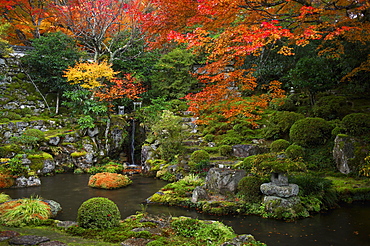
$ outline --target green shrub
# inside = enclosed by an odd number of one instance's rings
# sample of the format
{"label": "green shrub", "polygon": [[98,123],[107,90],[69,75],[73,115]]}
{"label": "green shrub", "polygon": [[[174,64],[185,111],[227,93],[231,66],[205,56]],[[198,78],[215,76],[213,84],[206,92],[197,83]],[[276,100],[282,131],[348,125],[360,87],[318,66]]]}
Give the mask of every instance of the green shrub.
{"label": "green shrub", "polygon": [[0,123],[7,123],[11,120],[9,118],[1,117],[0,119]]}
{"label": "green shrub", "polygon": [[283,139],[280,139],[273,141],[270,146],[271,151],[274,152],[279,152],[283,151],[287,148],[288,148],[290,144],[287,140]]}
{"label": "green shrub", "polygon": [[343,128],[344,127],[345,129],[347,134],[349,134],[355,136],[359,136],[366,135],[370,133],[370,116],[369,114],[361,113],[355,113],[347,115],[342,119]]}
{"label": "green shrub", "polygon": [[337,119],[338,118],[342,118],[349,110],[346,97],[340,96],[324,96],[326,97],[321,97],[315,104],[313,108],[313,112],[314,116],[323,118],[327,120]]}
{"label": "green shrub", "polygon": [[285,98],[276,98],[270,101],[272,102],[269,103],[269,107],[274,110],[281,111],[293,111],[297,108],[296,107],[293,101],[293,100],[287,97]]}
{"label": "green shrub", "polygon": [[21,116],[20,115],[13,112],[8,112],[5,114],[6,118],[8,118],[10,120],[20,120],[21,118]]}
{"label": "green shrub", "polygon": [[228,145],[221,145],[219,148],[219,154],[222,156],[231,156],[233,154],[233,150],[232,146]]}
{"label": "green shrub", "polygon": [[291,127],[297,120],[302,119],[305,117],[301,114],[293,112],[283,111],[279,111],[274,113],[270,116],[270,117],[266,125],[266,128],[264,128],[264,134],[265,138],[270,139],[272,139],[287,138],[289,134],[289,131]]}
{"label": "green shrub", "polygon": [[236,145],[241,143],[242,141],[243,140],[239,137],[226,137],[224,138],[220,141],[221,146],[222,145]]}
{"label": "green shrub", "polygon": [[269,180],[264,178],[253,176],[246,176],[239,181],[238,186],[238,196],[240,196],[244,201],[254,203],[260,203],[262,199],[262,194],[260,190],[260,185],[268,181]]}
{"label": "green shrub", "polygon": [[331,180],[323,178],[324,177],[315,176],[307,174],[303,175],[300,175],[289,177],[289,182],[292,183],[297,184],[300,188],[300,194],[303,196],[313,195],[317,195],[328,190],[332,188],[333,184]]}
{"label": "green shrub", "polygon": [[321,118],[309,118],[309,117],[297,121],[293,124],[290,130],[290,134],[289,134],[291,141],[295,143],[304,147],[307,147],[325,144],[330,138],[333,127],[329,122]]}
{"label": "green shrub", "polygon": [[213,142],[215,138],[216,137],[212,134],[208,134],[204,136],[204,140],[207,142]]}
{"label": "green shrub", "polygon": [[204,150],[197,150],[192,153],[189,160],[189,166],[191,167],[192,171],[201,171],[201,170],[209,167],[210,161],[210,156],[208,152]]}
{"label": "green shrub", "polygon": [[299,146],[300,145],[292,144],[294,145],[290,145],[285,151],[286,156],[291,159],[295,160],[301,158],[303,158],[305,154],[303,147]]}
{"label": "green shrub", "polygon": [[100,229],[105,229],[117,226],[119,225],[120,217],[120,212],[116,204],[112,201],[107,198],[99,197],[94,197],[82,203],[78,210],[77,221],[79,226],[83,228]]}
{"label": "green shrub", "polygon": [[23,132],[23,135],[28,136],[36,137],[39,140],[37,141],[41,141],[45,139],[45,133],[42,131],[38,129],[28,129]]}

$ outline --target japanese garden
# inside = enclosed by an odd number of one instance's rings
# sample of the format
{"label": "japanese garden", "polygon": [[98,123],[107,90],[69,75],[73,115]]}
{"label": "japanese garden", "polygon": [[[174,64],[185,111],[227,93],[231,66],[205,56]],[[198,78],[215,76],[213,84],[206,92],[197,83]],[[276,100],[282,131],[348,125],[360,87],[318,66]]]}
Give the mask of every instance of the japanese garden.
{"label": "japanese garden", "polygon": [[367,0],[266,0],[262,1],[228,0],[0,0],[0,199],[0,245],[122,245],[126,246],[195,245],[235,246],[244,245],[367,245],[370,240],[370,133],[370,5]]}

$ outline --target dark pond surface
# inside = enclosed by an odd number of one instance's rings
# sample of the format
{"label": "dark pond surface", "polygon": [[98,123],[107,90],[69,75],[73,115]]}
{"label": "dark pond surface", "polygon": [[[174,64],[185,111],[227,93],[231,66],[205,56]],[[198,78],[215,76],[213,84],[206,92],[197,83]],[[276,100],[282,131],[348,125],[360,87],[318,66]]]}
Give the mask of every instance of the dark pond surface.
{"label": "dark pond surface", "polygon": [[[232,227],[239,234],[250,233],[254,235],[257,240],[267,243],[270,246],[296,246],[312,246],[310,245],[335,246],[370,246],[370,202],[357,202],[352,204],[344,204],[341,208],[334,210],[305,219],[294,222],[286,222],[273,220],[263,219],[257,216],[230,216],[216,217],[198,213],[193,210],[188,210],[176,207],[170,207],[154,205],[148,205],[147,211],[156,214],[164,214],[174,216],[190,216],[194,218],[204,219],[219,220]],[[86,200],[90,198],[99,196],[109,198],[117,204],[124,218],[142,209],[141,204],[150,196],[166,184],[164,181],[138,176],[132,176],[133,184],[125,188],[116,190],[104,190],[94,189],[87,186],[89,175],[60,174],[53,177],[45,177],[41,178],[43,186],[23,189],[4,189],[0,191],[10,195],[13,198],[29,197],[32,195],[38,195],[46,199],[55,200],[61,204],[63,212],[56,218],[60,220],[76,220],[78,207]]]}

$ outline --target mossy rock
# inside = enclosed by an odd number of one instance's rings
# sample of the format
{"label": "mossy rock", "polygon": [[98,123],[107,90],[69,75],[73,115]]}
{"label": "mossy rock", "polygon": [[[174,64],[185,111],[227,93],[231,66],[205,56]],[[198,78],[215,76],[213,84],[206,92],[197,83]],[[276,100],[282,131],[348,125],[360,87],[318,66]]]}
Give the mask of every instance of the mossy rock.
{"label": "mossy rock", "polygon": [[53,156],[45,152],[40,152],[42,153],[32,154],[31,154],[26,157],[31,161],[30,169],[35,171],[40,170],[42,169],[44,165],[44,161],[47,160],[52,160],[53,158]]}

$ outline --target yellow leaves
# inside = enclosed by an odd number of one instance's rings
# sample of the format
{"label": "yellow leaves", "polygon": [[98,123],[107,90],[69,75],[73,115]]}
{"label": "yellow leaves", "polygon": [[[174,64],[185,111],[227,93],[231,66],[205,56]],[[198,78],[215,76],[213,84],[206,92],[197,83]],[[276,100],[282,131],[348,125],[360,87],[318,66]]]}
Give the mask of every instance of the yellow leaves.
{"label": "yellow leaves", "polygon": [[73,67],[71,67],[65,71],[64,77],[66,77],[70,84],[78,84],[84,88],[91,89],[102,86],[102,82],[105,80],[111,80],[119,72],[114,72],[112,68],[110,63],[109,65],[106,61],[99,63],[95,62],[89,63],[88,62],[82,63],[78,63]]}
{"label": "yellow leaves", "polygon": [[296,53],[292,52],[293,48],[285,46],[280,47],[282,48],[276,53],[288,56],[295,55],[295,54]]}

